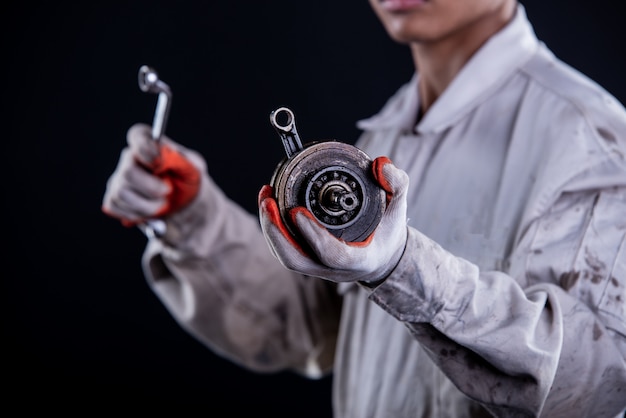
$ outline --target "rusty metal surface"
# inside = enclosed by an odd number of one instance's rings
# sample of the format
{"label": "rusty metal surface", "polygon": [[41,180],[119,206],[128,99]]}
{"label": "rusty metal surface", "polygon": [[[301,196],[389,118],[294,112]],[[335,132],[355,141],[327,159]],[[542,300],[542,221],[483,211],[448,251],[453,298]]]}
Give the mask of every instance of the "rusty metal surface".
{"label": "rusty metal surface", "polygon": [[[271,113],[270,119],[280,136],[288,156],[277,166],[270,182],[284,223],[295,238],[299,236],[288,215],[289,211],[296,207],[306,207],[327,230],[337,237],[349,242],[363,241],[372,233],[378,224],[385,208],[385,193],[374,180],[371,171],[372,160],[362,151],[356,147],[335,140],[310,142],[303,145],[295,128],[295,119],[292,112],[286,108],[281,108]],[[276,112],[286,112],[287,122],[281,125],[278,121]]]}

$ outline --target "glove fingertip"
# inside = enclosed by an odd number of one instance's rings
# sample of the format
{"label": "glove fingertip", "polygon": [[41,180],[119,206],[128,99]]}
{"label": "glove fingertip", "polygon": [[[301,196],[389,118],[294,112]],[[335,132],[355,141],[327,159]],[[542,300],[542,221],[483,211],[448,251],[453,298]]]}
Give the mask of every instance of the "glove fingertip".
{"label": "glove fingertip", "polygon": [[318,225],[318,226],[323,227],[323,226],[319,221],[309,210],[304,207],[294,207],[289,213],[290,218],[293,224],[297,226],[297,217],[300,213],[301,214],[311,220]]}
{"label": "glove fingertip", "polygon": [[388,180],[385,176],[383,172],[383,168],[388,164],[393,164],[389,158],[385,156],[381,156],[376,158],[372,163],[372,172],[375,179],[384,190],[389,194],[393,193],[392,187]]}
{"label": "glove fingertip", "polygon": [[278,208],[277,204],[273,198],[269,197],[260,201],[259,205],[260,209],[267,217],[271,223],[279,227],[282,226],[282,221],[280,217]]}
{"label": "glove fingertip", "polygon": [[151,130],[149,126],[143,123],[136,123],[129,128],[126,135],[127,139],[127,143],[132,146],[138,146],[142,142],[148,142],[152,140],[151,135]]}
{"label": "glove fingertip", "polygon": [[269,185],[265,184],[267,185],[263,185],[259,192],[258,196],[257,201],[258,206],[260,207],[262,202],[266,199],[268,198],[272,198],[273,194],[273,188]]}
{"label": "glove fingertip", "polygon": [[139,163],[149,168],[151,168],[159,154],[159,144],[154,141],[151,136],[151,131],[149,126],[144,124],[135,124],[127,131],[127,142],[132,151],[135,158]]}
{"label": "glove fingertip", "polygon": [[293,247],[301,254],[307,257],[310,257],[303,248],[301,244],[295,238],[288,229],[281,218],[277,203],[274,199],[270,197],[262,200],[259,205],[261,210],[267,217],[270,222],[278,229],[280,233],[289,243]]}

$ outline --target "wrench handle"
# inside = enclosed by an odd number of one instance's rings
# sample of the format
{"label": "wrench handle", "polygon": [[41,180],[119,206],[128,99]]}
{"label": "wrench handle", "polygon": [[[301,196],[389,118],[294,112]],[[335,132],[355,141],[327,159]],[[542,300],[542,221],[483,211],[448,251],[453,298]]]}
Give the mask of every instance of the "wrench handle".
{"label": "wrench handle", "polygon": [[[144,92],[158,94],[157,103],[154,116],[151,135],[153,140],[160,141],[165,131],[169,115],[169,111],[171,106],[172,92],[169,86],[159,79],[157,72],[152,68],[146,65],[142,65],[139,70],[138,79],[139,88]],[[166,223],[160,219],[151,219],[140,225],[140,229],[150,238],[161,236],[166,233]]]}

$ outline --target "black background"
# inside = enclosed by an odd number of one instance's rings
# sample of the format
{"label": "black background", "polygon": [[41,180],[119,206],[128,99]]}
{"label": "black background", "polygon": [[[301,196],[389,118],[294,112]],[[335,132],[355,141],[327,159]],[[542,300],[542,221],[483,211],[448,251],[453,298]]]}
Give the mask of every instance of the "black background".
{"label": "black background", "polygon": [[[113,172],[129,126],[136,122],[151,123],[157,97],[139,91],[136,72],[143,63],[154,67],[175,92],[166,134],[183,144],[199,151],[206,157],[210,173],[232,198],[251,211],[256,211],[256,195],[284,154],[281,143],[269,124],[269,112],[282,105],[295,111],[300,136],[305,140],[333,138],[352,143],[358,135],[354,121],[373,114],[413,71],[407,48],[389,40],[366,1],[339,1],[250,0],[210,2],[142,1],[5,3],[2,8],[3,102],[2,158],[4,162],[2,290],[5,399],[17,401],[22,408],[44,406],[51,411],[69,412],[112,407],[123,410],[129,401],[146,412],[168,405],[191,406],[204,416],[330,417],[331,377],[312,382],[288,373],[261,375],[249,372],[213,354],[180,329],[146,285],[139,264],[146,238],[136,229],[126,228],[101,213],[100,206],[107,178]],[[556,54],[612,92],[622,103],[626,102],[626,72],[624,18],[617,1],[528,1],[524,4],[539,36]]]}

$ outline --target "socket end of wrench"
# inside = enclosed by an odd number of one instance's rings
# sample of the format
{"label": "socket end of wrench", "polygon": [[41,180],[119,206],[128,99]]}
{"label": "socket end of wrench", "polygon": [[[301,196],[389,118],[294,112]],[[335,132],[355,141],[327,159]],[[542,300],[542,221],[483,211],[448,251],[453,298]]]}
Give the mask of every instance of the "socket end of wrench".
{"label": "socket end of wrench", "polygon": [[138,81],[139,87],[143,92],[147,92],[158,93],[157,86],[159,79],[157,72],[152,68],[146,65],[140,67],[138,75]]}

